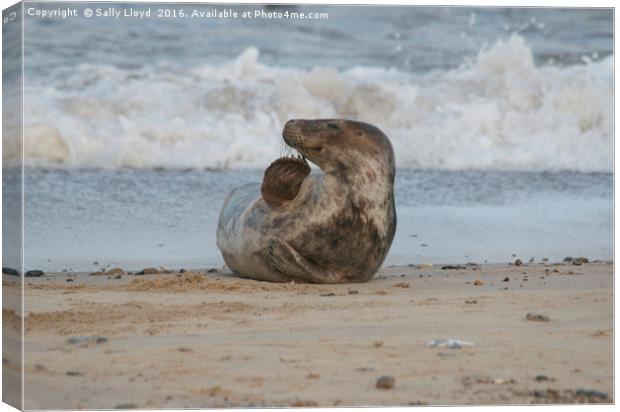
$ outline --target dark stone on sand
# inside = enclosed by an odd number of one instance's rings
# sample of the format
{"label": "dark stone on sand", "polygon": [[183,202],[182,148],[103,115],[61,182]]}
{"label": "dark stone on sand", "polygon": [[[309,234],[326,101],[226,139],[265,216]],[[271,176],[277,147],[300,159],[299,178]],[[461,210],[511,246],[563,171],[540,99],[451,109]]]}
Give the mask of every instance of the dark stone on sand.
{"label": "dark stone on sand", "polygon": [[137,409],[138,407],[138,405],[133,403],[124,403],[116,405],[114,409]]}
{"label": "dark stone on sand", "polygon": [[537,375],[534,379],[539,382],[546,381],[550,381],[550,378],[544,375]]}
{"label": "dark stone on sand", "polygon": [[526,315],[526,319],[531,321],[544,322],[549,322],[550,320],[550,318],[544,315],[540,314],[529,313]]}
{"label": "dark stone on sand", "polygon": [[39,277],[44,276],[44,272],[40,270],[30,270],[25,273],[25,277]]}
{"label": "dark stone on sand", "polygon": [[214,268],[210,268],[212,269],[207,270],[207,273],[217,273],[218,271],[218,269]]}
{"label": "dark stone on sand", "polygon": [[8,275],[15,276],[19,276],[19,272],[16,270],[11,268],[5,267],[2,268],[2,273]]}
{"label": "dark stone on sand", "polygon": [[104,343],[108,341],[108,339],[102,336],[73,336],[68,338],[67,339],[67,343],[70,344],[75,344],[89,342],[95,341],[93,342],[97,343]]}
{"label": "dark stone on sand", "polygon": [[395,384],[395,378],[391,376],[387,375],[384,375],[379,378],[378,379],[376,383],[376,388],[379,389],[388,390],[393,388]]}
{"label": "dark stone on sand", "polygon": [[477,300],[466,300],[465,303],[468,304],[477,304]]}
{"label": "dark stone on sand", "polygon": [[516,259],[514,263],[515,266],[522,266],[523,263],[522,262],[520,259]]}
{"label": "dark stone on sand", "polygon": [[77,371],[67,371],[66,374],[68,376],[75,377],[82,376],[85,375],[81,372]]}
{"label": "dark stone on sand", "polygon": [[573,258],[571,257],[565,257],[563,260],[563,262],[572,262]]}
{"label": "dark stone on sand", "polygon": [[608,394],[603,392],[593,390],[581,389],[577,389],[575,393],[576,396],[581,396],[591,398],[607,399],[608,398]]}
{"label": "dark stone on sand", "polygon": [[71,278],[69,278],[65,280],[67,281],[65,282],[73,282],[75,281]]}
{"label": "dark stone on sand", "polygon": [[588,263],[590,261],[586,258],[584,257],[580,257],[572,260],[572,264],[577,266]]}
{"label": "dark stone on sand", "polygon": [[320,296],[324,297],[328,297],[335,296],[335,293],[323,293],[325,294],[320,294]]}
{"label": "dark stone on sand", "polygon": [[446,265],[441,267],[442,270],[457,270],[466,269],[466,267],[465,266],[455,265]]}
{"label": "dark stone on sand", "polygon": [[146,268],[136,273],[136,275],[141,275],[158,274],[159,272],[159,270],[151,267],[152,268]]}
{"label": "dark stone on sand", "polygon": [[112,279],[120,279],[123,277],[121,276],[123,275],[119,274],[113,277],[115,278]]}
{"label": "dark stone on sand", "polygon": [[509,277],[505,277],[503,280],[503,282],[509,282],[510,280],[510,278]]}
{"label": "dark stone on sand", "polygon": [[182,268],[182,269],[179,270],[179,274],[180,272],[181,274],[186,272],[186,270]]}
{"label": "dark stone on sand", "polygon": [[107,270],[104,274],[104,275],[111,276],[122,275],[126,275],[127,273],[124,269],[120,268],[112,268],[114,269]]}
{"label": "dark stone on sand", "polygon": [[360,293],[356,290],[349,290],[348,293],[350,295],[355,295]]}

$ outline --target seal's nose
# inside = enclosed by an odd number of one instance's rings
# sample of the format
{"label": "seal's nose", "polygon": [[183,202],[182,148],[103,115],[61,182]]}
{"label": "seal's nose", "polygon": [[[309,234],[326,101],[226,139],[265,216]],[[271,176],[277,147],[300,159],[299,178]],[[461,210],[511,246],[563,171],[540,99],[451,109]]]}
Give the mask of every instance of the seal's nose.
{"label": "seal's nose", "polygon": [[286,127],[284,128],[295,126],[293,125],[297,124],[298,120],[296,119],[292,119],[288,121],[287,122],[284,127]]}

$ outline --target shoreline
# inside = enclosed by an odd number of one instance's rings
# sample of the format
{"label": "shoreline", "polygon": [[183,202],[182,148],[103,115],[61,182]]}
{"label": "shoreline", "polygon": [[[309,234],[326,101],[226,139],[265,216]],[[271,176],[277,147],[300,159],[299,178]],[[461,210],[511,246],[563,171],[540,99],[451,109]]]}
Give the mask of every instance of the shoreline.
{"label": "shoreline", "polygon": [[[256,406],[321,406],[503,404],[613,402],[613,262],[574,265],[566,263],[510,265],[457,265],[450,269],[401,266],[385,267],[368,283],[326,285],[260,282],[234,277],[229,272],[123,275],[119,278],[62,274],[25,279],[25,358],[26,408],[156,408]],[[429,342],[439,339],[461,341],[460,348],[432,347]],[[384,375],[394,378],[393,387],[377,389],[377,381]],[[16,289],[16,277],[3,275],[4,288]],[[4,314],[7,321],[18,316],[5,307]],[[5,352],[6,369],[16,368]]]}

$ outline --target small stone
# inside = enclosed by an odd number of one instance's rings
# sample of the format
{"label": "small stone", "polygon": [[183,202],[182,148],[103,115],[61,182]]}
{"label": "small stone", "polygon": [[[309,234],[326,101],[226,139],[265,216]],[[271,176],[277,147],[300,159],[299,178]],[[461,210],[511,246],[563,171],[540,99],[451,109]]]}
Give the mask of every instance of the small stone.
{"label": "small stone", "polygon": [[356,295],[360,293],[356,290],[349,290],[348,293],[350,295]]}
{"label": "small stone", "polygon": [[588,263],[590,261],[586,258],[584,257],[580,257],[572,260],[572,264],[575,265],[580,266],[580,265]]}
{"label": "small stone", "polygon": [[477,286],[481,286],[485,284],[480,280],[475,280],[473,283],[473,285]]}
{"label": "small stone", "polygon": [[66,282],[74,282],[74,279],[70,278],[66,279]]}
{"label": "small stone", "polygon": [[570,263],[568,262],[572,262],[573,258],[569,256],[570,257],[565,257],[563,260],[563,262]]}
{"label": "small stone", "polygon": [[114,275],[113,279],[121,279],[122,277],[123,276],[119,274],[115,276]]}
{"label": "small stone", "polygon": [[186,353],[192,352],[194,351],[190,348],[184,347],[179,347],[178,350],[179,352]]}
{"label": "small stone", "polygon": [[409,283],[407,283],[401,282],[403,283],[398,283],[394,285],[394,287],[407,288],[409,288]]}
{"label": "small stone", "polygon": [[11,268],[5,267],[2,268],[2,273],[8,275],[15,276],[19,276],[19,272],[16,270]]}
{"label": "small stone", "polygon": [[39,277],[44,276],[44,272],[40,270],[30,270],[25,273],[25,277]]}
{"label": "small stone", "polygon": [[576,396],[581,396],[591,398],[607,399],[608,398],[608,394],[603,392],[592,390],[582,389],[578,389],[575,393]]}
{"label": "small stone", "polygon": [[319,294],[321,295],[319,296],[326,297],[330,297],[335,296],[335,293],[330,292],[330,293]]}
{"label": "small stone", "polygon": [[552,380],[548,377],[544,375],[537,375],[534,379],[539,382],[545,381],[549,381]]}
{"label": "small stone", "polygon": [[115,409],[137,409],[138,407],[138,405],[133,403],[123,403],[115,406]]}
{"label": "small stone", "polygon": [[477,300],[466,300],[465,303],[468,304],[477,304]]}
{"label": "small stone", "polygon": [[550,320],[550,318],[544,315],[540,314],[529,313],[526,315],[526,319],[532,321],[545,322],[549,322]]}
{"label": "small stone", "polygon": [[386,375],[379,377],[376,383],[376,388],[384,390],[388,390],[393,388],[395,384],[395,378],[391,376],[387,375]]}
{"label": "small stone", "polygon": [[378,340],[378,341],[373,342],[373,347],[374,347],[378,348],[383,346],[383,341]]}
{"label": "small stone", "polygon": [[510,279],[508,276],[504,278],[503,281],[504,282],[509,282],[510,280]]}
{"label": "small stone", "polygon": [[457,270],[466,269],[466,267],[465,266],[455,265],[446,265],[441,267],[442,270]]}
{"label": "small stone", "polygon": [[514,263],[515,266],[522,266],[523,263],[522,262],[520,259],[516,259]]}
{"label": "small stone", "polygon": [[150,268],[146,268],[141,271],[136,273],[136,275],[141,275],[158,274],[159,272],[159,270],[155,268],[149,267]]}
{"label": "small stone", "polygon": [[210,268],[212,269],[207,270],[207,273],[217,273],[218,271],[218,269],[214,268]]}
{"label": "small stone", "polygon": [[182,269],[179,270],[179,274],[180,272],[181,274],[186,272],[186,270],[182,268]]}
{"label": "small stone", "polygon": [[557,269],[553,269],[552,272],[555,273],[559,273],[559,270]]}
{"label": "small stone", "polygon": [[85,375],[81,372],[77,371],[67,371],[66,374],[68,376],[75,377],[82,376]]}
{"label": "small stone", "polygon": [[308,374],[304,377],[307,379],[317,379],[321,376],[319,374],[313,373],[312,372]]}
{"label": "small stone", "polygon": [[121,268],[114,268],[105,272],[105,275],[110,276],[122,275],[126,275],[127,274],[125,270]]}

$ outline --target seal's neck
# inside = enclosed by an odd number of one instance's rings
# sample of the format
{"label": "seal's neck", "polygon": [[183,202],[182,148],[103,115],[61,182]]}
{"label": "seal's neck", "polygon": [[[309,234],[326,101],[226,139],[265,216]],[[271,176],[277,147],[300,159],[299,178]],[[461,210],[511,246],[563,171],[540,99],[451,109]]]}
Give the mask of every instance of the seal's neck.
{"label": "seal's neck", "polygon": [[359,163],[355,168],[337,169],[324,171],[324,187],[332,196],[341,197],[345,197],[354,199],[383,200],[393,196],[394,170],[393,164],[386,164],[385,162],[373,161],[368,161]]}

